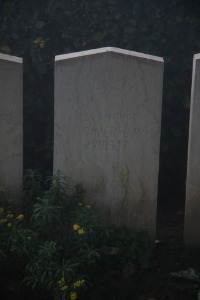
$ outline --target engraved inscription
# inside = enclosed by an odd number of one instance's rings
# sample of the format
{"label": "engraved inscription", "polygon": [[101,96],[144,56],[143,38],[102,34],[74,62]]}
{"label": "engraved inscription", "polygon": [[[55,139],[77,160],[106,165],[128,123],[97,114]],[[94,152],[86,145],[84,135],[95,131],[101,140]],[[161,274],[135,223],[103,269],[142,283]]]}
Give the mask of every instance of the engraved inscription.
{"label": "engraved inscription", "polygon": [[93,150],[97,149],[101,151],[114,151],[118,152],[121,150],[125,150],[127,145],[128,141],[123,140],[125,141],[117,140],[119,141],[99,140],[89,140],[91,141],[86,141],[84,144],[84,148],[87,150]]}
{"label": "engraved inscription", "polygon": [[82,138],[82,143],[85,150],[91,150],[108,152],[117,153],[124,152],[127,148],[129,140],[130,133],[137,137],[140,133],[140,129],[137,124],[137,114],[109,113],[102,114],[98,113],[80,113],[79,118],[80,129],[80,133]]}

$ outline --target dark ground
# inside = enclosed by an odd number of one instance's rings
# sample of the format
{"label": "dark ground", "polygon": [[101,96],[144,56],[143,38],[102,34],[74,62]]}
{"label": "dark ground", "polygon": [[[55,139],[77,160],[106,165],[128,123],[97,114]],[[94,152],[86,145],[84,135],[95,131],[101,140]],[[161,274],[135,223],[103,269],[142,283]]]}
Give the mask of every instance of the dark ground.
{"label": "dark ground", "polygon": [[200,255],[199,250],[190,249],[186,249],[183,242],[183,227],[184,217],[183,208],[172,212],[166,208],[158,211],[157,228],[157,242],[152,265],[145,270],[138,272],[130,277],[123,280],[120,285],[123,286],[124,292],[124,296],[113,298],[110,297],[108,300],[116,299],[125,300],[190,300],[197,299],[198,290],[200,290],[200,284],[197,282],[191,281],[187,279],[181,279],[170,276],[170,272],[176,272],[190,268],[199,269],[200,265]]}
{"label": "dark ground", "polygon": [[[200,290],[200,283],[185,279],[175,278],[169,275],[172,272],[176,272],[190,268],[200,270],[200,254],[198,249],[186,249],[183,242],[183,228],[184,216],[183,209],[177,209],[173,211],[165,207],[165,208],[158,210],[157,229],[157,241],[150,265],[143,269],[133,270],[128,274],[113,278],[112,277],[105,281],[102,287],[94,287],[96,297],[89,297],[88,300],[171,300],[198,300],[197,298],[198,290]],[[0,300],[25,300],[16,295],[16,291],[8,295],[4,295],[0,296]],[[29,295],[29,299],[40,300],[50,300],[52,297],[44,298],[39,293],[37,296]],[[1,281],[0,287],[3,283]]]}

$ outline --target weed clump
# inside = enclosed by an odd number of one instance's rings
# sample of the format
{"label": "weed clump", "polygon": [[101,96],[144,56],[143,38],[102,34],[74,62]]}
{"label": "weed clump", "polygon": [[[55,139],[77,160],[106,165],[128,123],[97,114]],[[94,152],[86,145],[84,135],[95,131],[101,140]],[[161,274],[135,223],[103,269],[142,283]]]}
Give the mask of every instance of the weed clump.
{"label": "weed clump", "polygon": [[28,170],[25,176],[24,185],[23,211],[17,216],[10,206],[2,203],[0,209],[0,273],[2,285],[6,294],[11,298],[17,295],[22,299],[26,298],[28,292],[30,300],[30,290],[33,299],[53,299],[57,300],[96,299],[100,291],[93,287],[99,286],[103,294],[104,283],[114,276],[121,276],[125,268],[137,268],[148,263],[151,253],[152,245],[147,234],[143,233],[138,234],[106,225],[102,221],[98,215],[87,202],[87,194],[80,184],[74,188],[70,187],[66,178],[59,172],[45,182],[37,171]]}

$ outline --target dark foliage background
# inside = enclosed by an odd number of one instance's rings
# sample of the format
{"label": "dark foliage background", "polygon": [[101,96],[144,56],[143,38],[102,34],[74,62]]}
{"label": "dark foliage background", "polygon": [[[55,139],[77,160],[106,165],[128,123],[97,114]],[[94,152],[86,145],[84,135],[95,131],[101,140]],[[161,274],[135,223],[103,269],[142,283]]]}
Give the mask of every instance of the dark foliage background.
{"label": "dark foliage background", "polygon": [[17,56],[24,57],[24,155],[24,168],[41,169],[45,176],[52,173],[53,146],[53,92],[54,80],[53,76],[54,62],[54,56],[60,54],[101,47],[110,46],[118,47],[164,57],[165,64],[162,127],[159,190],[159,204],[174,202],[178,206],[183,205],[184,199],[186,169],[189,111],[192,64],[193,54],[200,52],[200,4],[196,1],[190,1],[176,0],[172,1],[152,0],[48,0],[44,1],[38,0],[0,0],[0,52]]}

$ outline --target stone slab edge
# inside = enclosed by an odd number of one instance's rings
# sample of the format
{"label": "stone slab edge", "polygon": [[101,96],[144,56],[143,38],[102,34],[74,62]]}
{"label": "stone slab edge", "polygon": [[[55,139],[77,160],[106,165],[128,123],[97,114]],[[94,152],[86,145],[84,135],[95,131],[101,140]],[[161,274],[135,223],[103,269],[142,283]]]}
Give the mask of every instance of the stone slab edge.
{"label": "stone slab edge", "polygon": [[196,54],[195,54],[193,58],[193,60],[200,59],[200,53]]}
{"label": "stone slab edge", "polygon": [[9,55],[0,53],[0,60],[5,60],[18,63],[23,63],[23,59],[19,57]]}
{"label": "stone slab edge", "polygon": [[192,155],[190,151],[191,147],[192,139],[193,126],[194,126],[192,119],[193,120],[194,109],[193,104],[194,106],[195,91],[196,79],[195,74],[196,76],[196,65],[198,60],[200,60],[200,52],[199,54],[195,54],[193,57],[192,77],[191,94],[190,112],[189,121],[189,130],[188,145],[187,164],[186,184],[186,189],[185,208],[184,227],[184,239],[187,246],[199,245],[199,240],[196,244],[195,242],[188,239],[188,232],[186,232],[186,228],[188,221],[186,217],[187,206],[189,201],[189,190],[188,183],[190,176],[190,167],[189,169],[190,161],[190,156]]}
{"label": "stone slab edge", "polygon": [[[195,83],[196,65],[196,61],[200,59],[200,54],[196,54],[193,56],[193,60],[192,77],[191,95],[190,113],[189,126],[189,132],[188,145],[188,149],[187,166],[187,170],[188,172],[189,168],[190,155],[190,151],[189,151],[191,143],[193,127],[193,121],[192,123],[193,117],[193,111],[194,113],[193,105],[194,99],[195,87],[196,81]],[[188,175],[187,176],[188,178]]]}
{"label": "stone slab edge", "polygon": [[55,62],[62,60],[72,59],[75,58],[83,56],[88,56],[102,53],[111,52],[126,55],[133,56],[139,58],[151,60],[154,60],[160,62],[164,62],[163,58],[156,56],[150,55],[128,50],[126,50],[114,47],[103,47],[105,48],[100,48],[96,49],[83,51],[66,54],[63,54],[55,56]]}
{"label": "stone slab edge", "polygon": [[187,163],[187,167],[186,184],[186,203],[184,204],[187,204],[187,199],[188,191],[187,193],[188,188],[187,183],[188,183],[189,171],[189,166],[190,158],[191,152],[190,154],[191,143],[193,128],[193,121],[192,123],[194,110],[193,106],[194,100],[195,87],[196,81],[195,83],[196,65],[196,61],[200,59],[200,54],[196,54],[193,56],[193,60],[192,77],[191,95],[190,113],[189,124],[189,130],[188,147]]}

